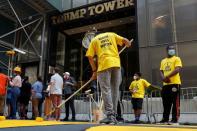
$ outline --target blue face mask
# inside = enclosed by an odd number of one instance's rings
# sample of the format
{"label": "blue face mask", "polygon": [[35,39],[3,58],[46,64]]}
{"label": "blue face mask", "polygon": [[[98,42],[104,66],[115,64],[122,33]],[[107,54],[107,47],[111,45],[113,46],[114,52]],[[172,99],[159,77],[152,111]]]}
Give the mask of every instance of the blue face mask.
{"label": "blue face mask", "polygon": [[176,52],[175,49],[169,49],[168,51],[168,55],[173,56],[174,56]]}

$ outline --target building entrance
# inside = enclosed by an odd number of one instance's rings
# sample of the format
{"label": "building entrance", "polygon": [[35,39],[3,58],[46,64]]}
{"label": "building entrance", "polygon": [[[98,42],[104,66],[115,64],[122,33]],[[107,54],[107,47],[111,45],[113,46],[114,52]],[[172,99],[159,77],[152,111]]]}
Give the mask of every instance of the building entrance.
{"label": "building entrance", "polygon": [[[81,19],[77,17],[76,19],[64,19],[65,15],[69,14],[73,14],[77,15],[76,13],[77,11],[86,10],[86,11],[90,8],[96,7],[96,5],[87,5],[87,7],[81,7],[78,9],[74,9],[70,11],[65,12],[60,15],[51,17],[52,21],[52,26],[54,27],[52,31],[53,38],[52,42],[57,41],[57,45],[53,44],[51,47],[51,52],[55,52],[57,54],[53,54],[51,58],[55,55],[55,59],[51,59],[51,64],[62,67],[62,70],[68,71],[75,77],[77,81],[85,81],[89,80],[92,74],[90,66],[88,60],[85,56],[86,50],[82,45],[82,40],[86,32],[90,31],[95,27],[98,31],[105,32],[113,32],[118,34],[129,39],[134,39],[134,43],[132,47],[123,51],[120,56],[121,58],[121,62],[123,73],[123,78],[125,82],[124,90],[127,90],[134,72],[139,71],[139,56],[138,51],[137,32],[137,28],[135,12],[135,5],[133,1],[125,0],[125,3],[121,3],[123,4],[121,10],[119,7],[116,11],[115,8],[110,7],[111,11],[106,12],[94,15],[91,15],[91,12],[86,12],[86,16]],[[114,3],[113,1],[109,2],[99,3],[95,3],[98,5],[109,6],[110,4],[113,5]]]}
{"label": "building entrance", "polygon": [[99,23],[94,24],[87,26],[80,27],[67,30],[63,30],[66,35],[65,50],[65,66],[64,64],[65,69],[73,73],[73,74],[79,82],[80,81],[88,80],[91,76],[91,68],[89,64],[88,60],[85,56],[86,50],[82,45],[82,40],[86,31],[93,29],[91,28],[95,28],[99,31],[104,32],[114,32],[120,35],[129,39],[133,38],[134,39],[135,39],[134,45],[129,49],[124,50],[120,55],[123,72],[123,76],[126,81],[126,90],[131,79],[130,79],[134,72],[139,71],[139,65],[138,46],[136,41],[137,36],[136,29],[136,22],[135,22],[133,17],[125,17],[127,18],[118,19],[110,21]]}

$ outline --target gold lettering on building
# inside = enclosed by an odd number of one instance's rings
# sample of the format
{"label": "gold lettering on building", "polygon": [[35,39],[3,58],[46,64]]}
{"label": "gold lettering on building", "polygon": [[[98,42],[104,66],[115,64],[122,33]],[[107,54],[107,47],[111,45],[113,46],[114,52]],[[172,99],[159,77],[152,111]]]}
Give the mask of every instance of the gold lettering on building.
{"label": "gold lettering on building", "polygon": [[132,0],[126,0],[125,3],[125,7],[133,6],[134,5],[134,1]]}
{"label": "gold lettering on building", "polygon": [[134,4],[134,0],[113,0],[111,1],[110,1],[103,3],[95,5],[80,9],[74,11],[66,12],[62,14],[57,16],[53,16],[51,17],[52,23],[52,24],[56,25],[55,24],[65,23],[64,22],[77,19],[86,17],[87,16],[91,16],[107,12],[116,10],[117,9],[125,8],[126,7],[133,6]]}
{"label": "gold lettering on building", "polygon": [[73,20],[79,18],[80,14],[79,16],[79,10],[74,11],[76,12],[70,12],[70,19],[68,20]]}
{"label": "gold lettering on building", "polygon": [[117,9],[124,8],[125,4],[124,3],[125,0],[117,0]]}
{"label": "gold lettering on building", "polygon": [[95,9],[96,14],[100,14],[104,12],[104,5],[102,4],[98,4]]}
{"label": "gold lettering on building", "polygon": [[95,6],[92,6],[88,7],[88,11],[91,13],[88,15],[94,15],[94,12]]}
{"label": "gold lettering on building", "polygon": [[115,6],[115,1],[110,1],[112,2],[104,3],[104,4],[106,12],[114,10]]}
{"label": "gold lettering on building", "polygon": [[82,8],[84,9],[80,9],[80,18],[86,17],[84,16],[86,13],[86,9]]}

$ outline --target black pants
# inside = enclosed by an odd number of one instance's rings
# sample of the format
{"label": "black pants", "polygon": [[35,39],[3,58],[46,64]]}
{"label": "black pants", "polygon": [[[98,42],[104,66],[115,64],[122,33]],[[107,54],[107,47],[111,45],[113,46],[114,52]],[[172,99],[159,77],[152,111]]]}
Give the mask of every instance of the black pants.
{"label": "black pants", "polygon": [[43,116],[42,115],[42,106],[44,99],[42,97],[39,101],[38,106],[39,117]]}
{"label": "black pants", "polygon": [[[70,117],[69,116],[69,106],[71,108],[72,114],[72,119],[75,119],[75,111],[74,102],[74,98],[72,98],[65,103],[65,108],[66,118]],[[71,94],[66,94],[65,97],[66,100],[70,95]]]}
{"label": "black pants", "polygon": [[163,107],[164,108],[163,115],[163,119],[166,121],[170,120],[169,119],[169,117],[171,109],[172,107],[172,121],[178,121],[178,120],[180,116],[180,85],[176,84],[171,84],[173,85],[167,85],[163,86],[161,94],[162,95]]}
{"label": "black pants", "polygon": [[119,99],[117,109],[117,116],[118,118],[122,118],[121,103]]}

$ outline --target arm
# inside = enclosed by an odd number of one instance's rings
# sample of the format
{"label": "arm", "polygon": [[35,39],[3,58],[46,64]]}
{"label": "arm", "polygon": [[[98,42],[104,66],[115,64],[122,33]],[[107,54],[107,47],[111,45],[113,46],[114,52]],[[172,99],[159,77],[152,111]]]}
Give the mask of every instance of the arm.
{"label": "arm", "polygon": [[75,87],[73,86],[76,86],[76,82],[74,78],[72,77],[70,77],[70,80],[72,81],[66,81],[65,84]]}
{"label": "arm", "polygon": [[182,67],[176,67],[175,70],[174,70],[167,76],[165,77],[168,78],[169,78],[175,75],[180,72],[181,68]]}
{"label": "arm", "polygon": [[74,86],[74,84],[70,82],[65,82],[66,85]]}
{"label": "arm", "polygon": [[133,38],[130,42],[127,38],[124,38],[122,41],[126,47],[130,47],[133,40]]}
{"label": "arm", "polygon": [[71,77],[72,83],[74,88],[75,87],[77,86],[77,83],[74,77]]}
{"label": "arm", "polygon": [[134,88],[129,90],[132,92],[130,93],[136,93],[138,91]]}
{"label": "arm", "polygon": [[16,76],[10,81],[10,85],[13,86],[17,86],[20,81],[20,78],[17,76]]}
{"label": "arm", "polygon": [[152,92],[157,90],[161,91],[163,89],[161,87],[153,85],[151,85],[146,88],[146,92],[147,94],[151,94]]}
{"label": "arm", "polygon": [[154,85],[151,84],[148,88],[153,88],[157,90],[161,90],[162,88],[158,86]]}
{"label": "arm", "polygon": [[172,77],[178,73],[180,72],[181,68],[182,67],[176,67],[175,70],[172,71],[169,75],[165,76],[164,77],[163,71],[160,71],[161,79],[162,77],[163,82],[168,83],[170,82],[170,77]]}
{"label": "arm", "polygon": [[129,91],[132,93],[135,93],[136,92],[133,87],[133,86],[132,82],[129,87]]}
{"label": "arm", "polygon": [[35,94],[34,86],[35,87],[36,86],[35,83],[34,83],[31,88],[31,93],[33,97]]}
{"label": "arm", "polygon": [[163,70],[160,70],[160,75],[162,79],[163,82],[168,83],[170,82],[170,79],[169,78],[164,76]]}
{"label": "arm", "polygon": [[94,80],[96,79],[97,74],[96,70],[97,71],[96,63],[95,62],[93,58],[94,57],[88,57],[89,62],[91,66],[93,73],[91,79]]}
{"label": "arm", "polygon": [[12,78],[11,80],[10,78],[9,84],[12,86],[14,86],[13,80],[15,78]]}
{"label": "arm", "polygon": [[164,70],[160,70],[160,75],[162,79],[163,81],[165,77],[163,71]]}

